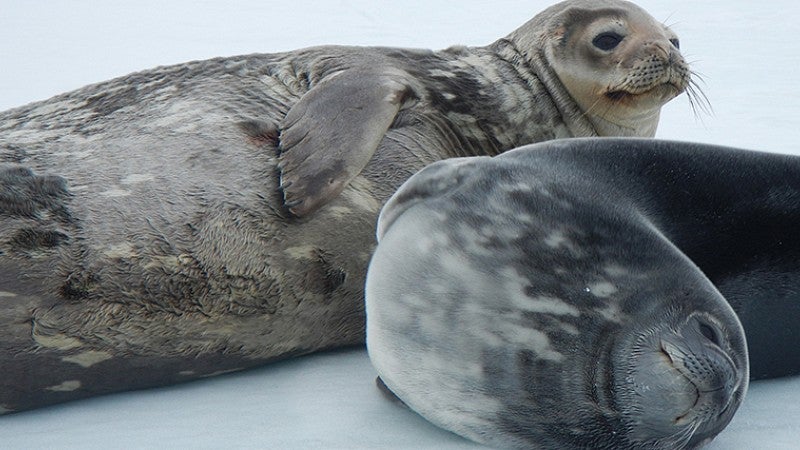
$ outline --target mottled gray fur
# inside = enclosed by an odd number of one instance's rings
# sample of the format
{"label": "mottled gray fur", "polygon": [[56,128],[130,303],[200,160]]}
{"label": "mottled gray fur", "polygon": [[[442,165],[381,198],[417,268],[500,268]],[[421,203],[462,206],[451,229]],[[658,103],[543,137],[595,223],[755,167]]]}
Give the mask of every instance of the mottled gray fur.
{"label": "mottled gray fur", "polygon": [[[441,51],[327,46],[277,54],[248,55],[188,63],[139,72],[0,113],[0,401],[0,413],[119,390],[165,384],[248,367],[287,356],[364,342],[363,288],[365,269],[372,249],[376,217],[382,204],[406,178],[429,163],[454,156],[493,155],[525,143],[595,133],[552,74],[541,74],[531,65],[536,49],[519,49],[514,37],[545,33],[532,21],[510,36],[484,48],[455,47]],[[346,180],[339,195],[323,192],[317,211],[292,211],[295,185],[322,173],[330,161],[341,163]],[[366,87],[364,100],[344,98],[336,79]],[[299,179],[291,178],[309,156],[323,158]],[[338,107],[345,119],[321,124]],[[308,135],[314,151],[295,151]],[[347,108],[368,111],[347,120]],[[348,153],[349,145],[360,148],[355,157]],[[396,106],[375,105],[376,98]]]}
{"label": "mottled gray fur", "polygon": [[[367,344],[371,358],[385,385],[404,403],[438,425],[479,442],[503,448],[681,449],[703,446],[727,425],[746,394],[748,382],[748,351],[744,330],[754,337],[750,349],[757,357],[759,373],[800,372],[800,342],[790,330],[800,325],[800,279],[763,286],[785,272],[800,273],[800,235],[795,228],[800,216],[800,158],[682,143],[628,139],[573,139],[534,144],[494,157],[461,158],[438,162],[413,175],[388,201],[379,218],[379,243],[369,267],[366,286]],[[750,289],[727,289],[749,279]],[[763,315],[777,308],[783,312],[768,320]],[[776,342],[792,343],[777,351]],[[775,330],[772,320],[788,326]]]}

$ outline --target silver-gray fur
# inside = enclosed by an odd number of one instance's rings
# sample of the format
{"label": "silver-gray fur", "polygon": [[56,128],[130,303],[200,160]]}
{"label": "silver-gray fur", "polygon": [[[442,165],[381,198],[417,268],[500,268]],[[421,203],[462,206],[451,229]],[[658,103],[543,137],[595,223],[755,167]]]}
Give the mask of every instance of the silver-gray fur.
{"label": "silver-gray fur", "polygon": [[[374,241],[374,225],[381,205],[403,181],[425,165],[448,157],[495,154],[526,143],[597,132],[558,80],[537,58],[547,58],[536,46],[554,38],[540,17],[492,45],[477,48],[455,47],[441,51],[326,46],[285,53],[218,58],[143,71],[0,113],[0,358],[0,412],[17,411],[76,398],[203,377],[311,351],[364,342],[363,280]],[[573,2],[562,4],[559,10],[620,17],[637,8],[623,1]],[[663,70],[685,66],[676,48]],[[684,70],[682,80],[660,104],[682,91],[689,76]]]}
{"label": "silver-gray fur", "polygon": [[[684,252],[692,250],[685,241],[700,235],[710,244],[703,252],[712,256],[728,238],[716,223],[693,224],[689,218],[703,217],[706,197],[721,196],[722,223],[746,223],[759,206],[745,197],[723,195],[742,182],[714,172],[726,164],[739,173],[782,173],[779,160],[697,145],[636,140],[563,140],[529,146],[495,157],[456,158],[432,164],[413,176],[390,198],[379,217],[378,245],[369,268],[366,291],[368,351],[384,385],[411,408],[438,425],[476,441],[504,448],[682,449],[700,447],[727,426],[744,397],[748,383],[748,352],[740,320],[715,286]],[[778,178],[749,185],[754,197],[765,197],[792,180]],[[747,292],[744,311],[761,309],[773,296],[768,292]],[[748,265],[727,266],[726,277],[771,277],[768,272],[751,273]],[[791,244],[772,256],[796,256],[800,248]],[[780,210],[794,216],[800,205],[793,201]],[[678,204],[686,210],[664,214]],[[757,351],[773,353],[766,345]]]}

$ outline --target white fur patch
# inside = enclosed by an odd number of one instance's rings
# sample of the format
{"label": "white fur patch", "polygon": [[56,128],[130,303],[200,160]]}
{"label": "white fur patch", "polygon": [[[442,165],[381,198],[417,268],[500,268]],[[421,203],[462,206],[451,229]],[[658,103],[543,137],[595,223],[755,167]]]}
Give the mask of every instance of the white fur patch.
{"label": "white fur patch", "polygon": [[595,296],[601,298],[607,298],[614,294],[618,292],[616,286],[609,282],[605,281],[601,281],[589,285],[588,288],[590,293]]}
{"label": "white fur patch", "polygon": [[618,277],[627,275],[631,272],[626,268],[622,266],[612,263],[606,265],[603,269],[606,274],[612,277]]}
{"label": "white fur patch", "polygon": [[56,392],[70,392],[79,389],[81,386],[81,382],[78,380],[68,380],[58,385],[50,386],[45,389]]}
{"label": "white fur patch", "polygon": [[561,230],[554,230],[549,235],[545,237],[544,242],[548,247],[553,248],[558,248],[564,245],[569,245],[570,241],[563,233]]}
{"label": "white fur patch", "polygon": [[562,299],[541,295],[534,297],[528,296],[524,291],[530,284],[527,279],[519,275],[516,269],[512,267],[507,267],[500,270],[499,273],[504,281],[504,289],[513,306],[526,312],[543,313],[558,315],[580,316],[579,310]]}
{"label": "white fur patch", "polygon": [[109,246],[104,252],[105,255],[110,258],[129,258],[135,255],[133,245],[127,242],[122,242],[124,243],[114,244]]}
{"label": "white fur patch", "polygon": [[315,251],[315,247],[310,245],[303,246],[299,246],[289,247],[283,250],[286,255],[294,259],[311,259]]}
{"label": "white fur patch", "polygon": [[100,193],[99,195],[110,198],[123,197],[131,195],[131,191],[115,188]]}
{"label": "white fur patch", "polygon": [[61,350],[70,350],[81,346],[82,342],[80,340],[62,334],[48,335],[41,335],[37,334],[35,328],[32,337],[37,344],[43,347]]}
{"label": "white fur patch", "polygon": [[576,308],[563,300],[558,298],[545,296],[538,296],[534,298],[526,297],[523,298],[513,297],[514,305],[524,310],[530,312],[554,314],[555,315],[568,315],[576,317],[580,315],[580,311]]}
{"label": "white fur patch", "polygon": [[90,350],[74,355],[63,357],[61,361],[78,364],[82,367],[87,368],[92,366],[98,363],[112,358],[111,353],[100,351]]}
{"label": "white fur patch", "polygon": [[618,304],[614,302],[610,302],[609,304],[604,307],[600,308],[596,308],[595,311],[601,315],[605,319],[612,322],[621,323],[626,316],[620,309]]}
{"label": "white fur patch", "polygon": [[136,184],[155,180],[154,179],[154,176],[150,174],[130,174],[121,180],[120,183],[126,185]]}

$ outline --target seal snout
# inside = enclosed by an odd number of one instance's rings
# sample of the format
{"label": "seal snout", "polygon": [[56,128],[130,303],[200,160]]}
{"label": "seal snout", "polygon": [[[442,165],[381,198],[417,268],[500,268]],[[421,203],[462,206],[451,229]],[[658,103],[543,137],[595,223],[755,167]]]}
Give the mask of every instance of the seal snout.
{"label": "seal snout", "polygon": [[630,416],[632,425],[631,439],[640,443],[662,442],[666,439],[676,445],[678,436],[682,445],[692,440],[694,435],[715,434],[726,425],[741,400],[740,392],[746,382],[741,369],[729,354],[731,350],[726,336],[715,322],[702,314],[694,314],[681,323],[672,326],[656,327],[642,333],[634,350],[635,359],[623,390],[633,390],[630,401],[638,407]]}
{"label": "seal snout", "polygon": [[662,342],[662,353],[667,354],[670,365],[689,382],[687,398],[695,397],[693,404],[682,414],[676,417],[675,423],[686,423],[699,419],[706,419],[720,414],[727,409],[739,384],[736,373],[736,368],[732,361],[724,353],[706,349],[695,350],[679,345]]}
{"label": "seal snout", "polygon": [[698,398],[692,409],[693,414],[686,414],[702,419],[718,416],[728,408],[742,382],[740,373],[734,361],[723,348],[721,334],[712,323],[693,316],[679,332],[672,336],[663,338],[661,342],[661,351],[668,355],[669,360],[673,367],[695,387]]}
{"label": "seal snout", "polygon": [[638,50],[633,43],[629,44],[629,53],[618,64],[626,69],[612,79],[604,93],[605,97],[610,101],[616,103],[623,101],[631,102],[635,100],[649,102],[659,105],[685,91],[691,82],[691,73],[679,49],[679,42],[677,38],[668,39],[667,37],[640,42]]}

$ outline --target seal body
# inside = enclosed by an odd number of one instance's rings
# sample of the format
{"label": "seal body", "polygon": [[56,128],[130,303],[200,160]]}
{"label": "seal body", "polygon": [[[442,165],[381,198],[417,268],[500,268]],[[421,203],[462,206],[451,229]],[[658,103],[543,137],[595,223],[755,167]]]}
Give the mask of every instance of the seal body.
{"label": "seal body", "polygon": [[726,426],[744,396],[749,379],[747,338],[754,378],[797,373],[800,368],[796,323],[800,323],[799,271],[800,239],[800,158],[695,144],[633,139],[571,139],[530,145],[496,157],[456,158],[430,165],[409,179],[387,203],[378,221],[379,242],[367,274],[367,350],[384,384],[407,405],[436,424],[477,441],[503,447],[540,448],[694,448],[708,441]]}
{"label": "seal body", "polygon": [[[222,58],[147,70],[0,113],[0,411],[8,412],[120,390],[159,385],[235,370],[306,352],[364,342],[363,282],[374,239],[374,225],[381,205],[405,179],[426,165],[448,157],[497,154],[522,144],[556,138],[604,134],[588,117],[560,77],[584,70],[565,61],[555,71],[547,61],[562,55],[543,48],[561,49],[564,27],[612,26],[631,43],[638,32],[658,37],[662,49],[643,52],[662,55],[662,78],[651,77],[653,102],[619,102],[611,109],[640,110],[646,118],[626,122],[627,133],[652,135],[659,106],[688,87],[689,74],[668,30],[631,4],[611,0],[597,3],[568,1],[486,48],[456,47],[441,51],[326,46],[285,53]],[[599,50],[589,34],[583,44],[607,55],[631,50],[625,45]]]}

